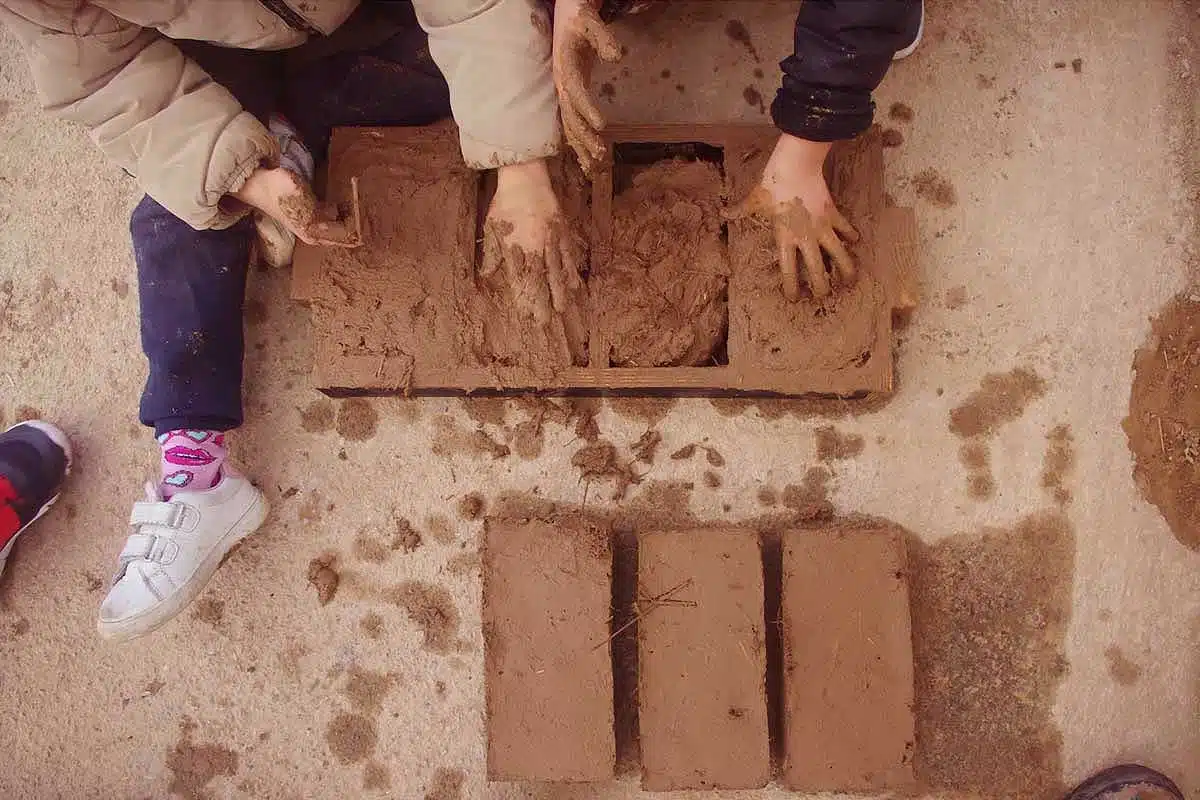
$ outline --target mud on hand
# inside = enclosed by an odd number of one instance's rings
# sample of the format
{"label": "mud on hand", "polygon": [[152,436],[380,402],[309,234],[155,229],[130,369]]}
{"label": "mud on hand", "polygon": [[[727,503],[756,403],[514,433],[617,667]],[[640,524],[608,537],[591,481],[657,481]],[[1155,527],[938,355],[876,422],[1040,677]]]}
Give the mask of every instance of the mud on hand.
{"label": "mud on hand", "polygon": [[857,268],[842,239],[852,243],[858,241],[859,235],[831,201],[817,213],[812,213],[798,197],[778,204],[766,188],[760,184],[738,205],[722,214],[726,221],[755,217],[772,222],[777,246],[781,277],[781,289],[785,297],[793,303],[801,298],[798,263],[803,262],[808,285],[813,296],[818,299],[830,296],[832,289],[823,254],[828,254],[842,286],[852,285],[857,277]]}
{"label": "mud on hand", "polygon": [[279,220],[302,241],[311,245],[353,248],[362,245],[361,237],[352,213],[340,214],[336,206],[329,204],[320,204],[307,182],[301,176],[284,169],[293,184],[289,189],[281,193],[278,206]]}
{"label": "mud on hand", "polygon": [[604,162],[607,148],[601,135],[605,122],[590,93],[590,78],[596,55],[610,64],[621,58],[621,50],[611,31],[600,18],[598,11],[589,0],[557,0],[555,7],[552,55],[554,79],[566,141],[575,152],[585,175],[591,175],[598,164]]}
{"label": "mud on hand", "polygon": [[495,288],[502,289],[500,277],[507,285],[510,299],[516,308],[542,325],[550,324],[554,314],[565,314],[572,301],[572,294],[583,288],[579,268],[583,254],[582,241],[559,214],[548,222],[543,246],[539,248],[513,241],[514,226],[508,219],[490,217],[485,224],[480,276]]}

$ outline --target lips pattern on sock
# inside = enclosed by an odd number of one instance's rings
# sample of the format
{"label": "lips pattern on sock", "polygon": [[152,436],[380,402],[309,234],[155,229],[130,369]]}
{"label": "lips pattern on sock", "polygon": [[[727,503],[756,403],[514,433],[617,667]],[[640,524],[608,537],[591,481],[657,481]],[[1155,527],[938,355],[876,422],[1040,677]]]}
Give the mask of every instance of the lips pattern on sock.
{"label": "lips pattern on sock", "polygon": [[210,488],[220,481],[222,466],[227,454],[224,433],[215,431],[180,429],[163,433],[157,437],[162,453],[160,490],[166,499],[183,490],[197,491]]}

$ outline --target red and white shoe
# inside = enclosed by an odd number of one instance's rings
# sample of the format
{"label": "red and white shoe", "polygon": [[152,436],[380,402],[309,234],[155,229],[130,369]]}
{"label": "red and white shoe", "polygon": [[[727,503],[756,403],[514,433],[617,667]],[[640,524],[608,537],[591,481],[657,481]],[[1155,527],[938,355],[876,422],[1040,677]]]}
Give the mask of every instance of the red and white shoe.
{"label": "red and white shoe", "polygon": [[72,453],[68,437],[58,428],[41,420],[19,423],[0,434],[0,574],[4,569],[7,559],[19,537],[55,504],[71,467]]}

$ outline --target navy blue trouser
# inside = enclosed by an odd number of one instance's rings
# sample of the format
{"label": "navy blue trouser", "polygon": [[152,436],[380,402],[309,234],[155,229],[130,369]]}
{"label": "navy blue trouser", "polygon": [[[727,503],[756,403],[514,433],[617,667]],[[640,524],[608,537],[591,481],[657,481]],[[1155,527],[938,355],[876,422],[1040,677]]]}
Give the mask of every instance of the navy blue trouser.
{"label": "navy blue trouser", "polygon": [[[147,196],[133,211],[130,227],[138,272],[142,347],[149,361],[149,374],[140,404],[140,421],[160,433],[179,428],[227,430],[242,424],[243,306],[254,227],[248,218],[225,230],[195,230]],[[333,36],[291,53],[266,53],[220,48],[202,43],[179,42],[182,49],[239,99],[244,108],[264,120],[276,109],[287,115],[318,159],[325,152],[331,127],[346,125],[421,125],[446,117],[450,114],[448,92],[444,79],[429,56],[424,33],[417,27],[407,4],[391,3],[381,12],[366,5]]]}

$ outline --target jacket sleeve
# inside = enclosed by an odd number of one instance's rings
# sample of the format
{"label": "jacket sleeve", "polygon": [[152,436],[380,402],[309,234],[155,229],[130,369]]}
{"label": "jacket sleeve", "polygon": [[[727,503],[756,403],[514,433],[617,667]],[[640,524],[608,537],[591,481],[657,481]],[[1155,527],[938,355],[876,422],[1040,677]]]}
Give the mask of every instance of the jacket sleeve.
{"label": "jacket sleeve", "polygon": [[138,179],[144,191],[176,216],[197,229],[229,227],[244,213],[222,208],[222,196],[238,190],[260,162],[277,158],[275,141],[259,121],[241,108],[236,99],[158,32],[129,23],[89,4],[59,26],[52,21],[31,19],[0,5],[0,18],[22,43],[30,63],[34,82],[44,108],[62,118],[85,126],[103,153]]}
{"label": "jacket sleeve", "polygon": [[904,39],[918,0],[803,0],[795,26],[793,55],[782,61],[783,81],[771,108],[774,123],[784,132],[811,141],[832,141],[851,138],[869,127],[873,119],[874,105],[871,95],[886,74],[895,52],[908,44]]}
{"label": "jacket sleeve", "polygon": [[538,0],[415,0],[414,5],[420,23],[428,33],[430,52],[448,82],[453,116],[459,128],[463,158],[470,167],[482,169],[532,161],[559,153],[561,139],[557,101],[551,67],[551,26],[547,11]]}

